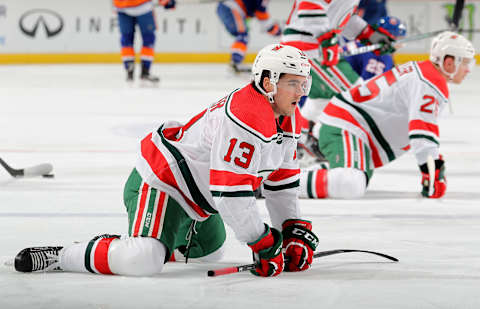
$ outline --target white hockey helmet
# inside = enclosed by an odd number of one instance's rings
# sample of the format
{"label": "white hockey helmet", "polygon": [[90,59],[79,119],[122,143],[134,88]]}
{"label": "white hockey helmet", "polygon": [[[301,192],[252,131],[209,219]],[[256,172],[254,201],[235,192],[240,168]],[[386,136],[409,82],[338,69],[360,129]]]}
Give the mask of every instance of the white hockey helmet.
{"label": "white hockey helmet", "polygon": [[[257,88],[265,95],[269,98],[270,103],[274,102],[273,96],[277,90],[277,83],[282,73],[304,76],[309,80],[309,84],[308,89],[304,89],[307,95],[310,89],[310,64],[306,55],[298,48],[286,45],[276,44],[271,44],[261,49],[258,53],[252,67],[252,77]],[[274,87],[274,91],[266,93],[261,84],[262,73],[267,69],[270,73],[269,78]]]}
{"label": "white hockey helmet", "polygon": [[[445,31],[434,37],[431,43],[430,56],[431,61],[439,66],[443,73],[447,74],[451,79],[456,74],[463,59],[470,59],[471,70],[475,62],[475,50],[471,42],[461,35],[450,31]],[[456,69],[454,73],[448,73],[444,70],[443,63],[445,56],[453,56],[455,61]]]}

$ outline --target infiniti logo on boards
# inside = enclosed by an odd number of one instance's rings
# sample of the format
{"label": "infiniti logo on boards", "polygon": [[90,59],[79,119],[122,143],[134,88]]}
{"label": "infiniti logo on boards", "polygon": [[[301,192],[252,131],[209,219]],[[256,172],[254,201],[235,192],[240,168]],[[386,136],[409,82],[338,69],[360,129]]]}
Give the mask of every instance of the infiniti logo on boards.
{"label": "infiniti logo on boards", "polygon": [[26,35],[33,38],[36,37],[39,28],[43,28],[48,39],[55,36],[61,32],[63,28],[64,24],[63,18],[57,13],[51,10],[45,9],[34,9],[26,12],[21,16],[19,22],[19,26],[22,32]]}

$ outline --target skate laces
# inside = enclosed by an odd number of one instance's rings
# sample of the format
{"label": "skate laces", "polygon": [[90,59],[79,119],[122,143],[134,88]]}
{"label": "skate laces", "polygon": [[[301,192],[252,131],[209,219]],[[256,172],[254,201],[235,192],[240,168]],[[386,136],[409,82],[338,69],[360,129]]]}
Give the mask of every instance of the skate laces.
{"label": "skate laces", "polygon": [[50,250],[29,252],[32,260],[32,271],[37,271],[41,270],[46,272],[53,270],[60,270],[59,263],[59,259],[58,254],[59,250],[51,249]]}

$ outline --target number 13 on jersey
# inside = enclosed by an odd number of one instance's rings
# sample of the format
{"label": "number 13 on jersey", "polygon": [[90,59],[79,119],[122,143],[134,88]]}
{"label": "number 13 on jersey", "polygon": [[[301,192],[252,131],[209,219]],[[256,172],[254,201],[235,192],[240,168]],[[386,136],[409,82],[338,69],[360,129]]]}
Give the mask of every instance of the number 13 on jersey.
{"label": "number 13 on jersey", "polygon": [[231,162],[232,160],[232,154],[240,152],[239,156],[234,156],[233,161],[237,166],[247,169],[251,162],[255,148],[254,146],[248,143],[244,142],[238,143],[238,138],[232,138],[229,143],[230,143],[228,150],[226,154],[223,159],[227,162]]}

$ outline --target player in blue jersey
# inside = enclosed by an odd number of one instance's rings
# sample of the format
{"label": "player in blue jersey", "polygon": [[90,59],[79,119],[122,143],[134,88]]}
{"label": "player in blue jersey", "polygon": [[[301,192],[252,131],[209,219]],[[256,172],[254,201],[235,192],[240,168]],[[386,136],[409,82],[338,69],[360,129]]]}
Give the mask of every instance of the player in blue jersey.
{"label": "player in blue jersey", "polygon": [[377,21],[382,17],[387,15],[386,0],[360,0],[358,7],[358,15],[362,17],[366,21],[370,24],[373,24]]}
{"label": "player in blue jersey", "polygon": [[[381,74],[391,69],[394,65],[393,59],[391,54],[378,55],[377,53],[373,52],[347,57],[345,59],[360,76],[365,80],[369,79],[374,76]],[[379,19],[376,25],[383,28],[393,35],[398,40],[406,35],[406,25],[401,20],[396,17],[390,16],[386,16]],[[362,44],[355,42],[350,42],[346,44],[355,44],[354,49]]]}
{"label": "player in blue jersey", "polygon": [[228,32],[235,37],[235,41],[231,46],[231,66],[235,72],[249,71],[249,69],[240,67],[246,53],[249,37],[248,20],[253,17],[257,18],[263,30],[273,36],[279,36],[281,33],[281,29],[278,23],[272,20],[267,10],[269,0],[227,0],[219,3],[217,7],[217,14]]}

